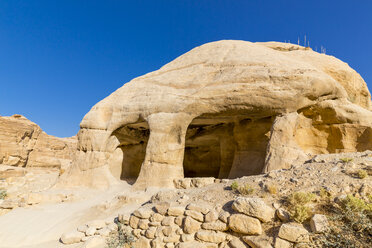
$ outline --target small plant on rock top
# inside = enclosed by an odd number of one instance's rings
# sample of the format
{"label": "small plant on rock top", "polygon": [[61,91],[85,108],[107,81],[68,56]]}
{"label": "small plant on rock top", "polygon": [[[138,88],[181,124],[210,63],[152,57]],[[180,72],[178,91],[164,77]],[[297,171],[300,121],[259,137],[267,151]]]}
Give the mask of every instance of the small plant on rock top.
{"label": "small plant on rock top", "polygon": [[238,182],[237,181],[233,181],[235,182],[232,182],[231,187],[232,190],[237,190],[239,186]]}
{"label": "small plant on rock top", "polygon": [[357,173],[358,178],[363,179],[367,177],[368,175],[367,171],[363,170],[359,170]]}
{"label": "small plant on rock top", "polygon": [[7,194],[6,190],[2,189],[0,189],[0,199],[5,199],[7,195]]}
{"label": "small plant on rock top", "polygon": [[349,163],[353,161],[353,159],[351,158],[344,157],[346,158],[340,158],[341,162],[345,163]]}

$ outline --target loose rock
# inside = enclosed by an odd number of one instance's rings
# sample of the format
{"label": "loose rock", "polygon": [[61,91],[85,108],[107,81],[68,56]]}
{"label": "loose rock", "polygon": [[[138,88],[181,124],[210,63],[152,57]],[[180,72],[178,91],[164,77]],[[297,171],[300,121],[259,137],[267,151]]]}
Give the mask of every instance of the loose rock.
{"label": "loose rock", "polygon": [[185,233],[190,234],[197,232],[201,227],[201,223],[197,221],[190,217],[186,217],[184,220],[183,229]]}
{"label": "loose rock", "polygon": [[84,244],[82,248],[105,248],[106,246],[106,241],[103,237],[95,236],[94,237],[90,237]]}
{"label": "loose rock", "polygon": [[209,205],[203,204],[196,204],[192,203],[190,204],[185,208],[189,210],[194,210],[202,213],[203,214],[207,214],[210,210],[211,207]]}
{"label": "loose rock", "polygon": [[140,208],[136,210],[133,213],[133,215],[142,219],[149,219],[150,217],[153,213],[152,209],[146,208]]}
{"label": "loose rock", "polygon": [[275,214],[275,210],[266,204],[262,199],[258,198],[239,197],[233,202],[232,207],[233,209],[239,212],[259,219],[264,222],[267,222],[273,219]]}
{"label": "loose rock", "polygon": [[230,240],[228,244],[230,248],[249,248],[249,246],[244,242],[238,238],[235,238],[231,240],[231,242]]}
{"label": "loose rock", "polygon": [[251,235],[258,235],[262,234],[262,229],[260,221],[258,219],[241,214],[234,214],[230,216],[229,223],[229,227],[234,231],[238,233],[246,234]]}
{"label": "loose rock", "polygon": [[219,220],[217,220],[213,222],[204,223],[202,224],[202,228],[208,230],[222,231],[226,231],[228,229],[227,224]]}
{"label": "loose rock", "polygon": [[278,236],[281,238],[286,240],[289,241],[297,243],[304,242],[309,242],[309,234],[307,230],[300,225],[299,224],[291,223],[287,223],[289,224],[284,224],[280,227]]}
{"label": "loose rock", "polygon": [[129,220],[129,224],[131,228],[132,227],[134,229],[135,229],[139,226],[138,225],[140,219],[137,217],[133,215],[132,215]]}
{"label": "loose rock", "polygon": [[179,216],[184,214],[185,210],[185,208],[180,206],[176,206],[174,207],[169,207],[167,212],[169,216]]}
{"label": "loose rock", "polygon": [[156,204],[154,207],[157,212],[158,213],[162,215],[165,215],[167,213],[169,206],[170,208],[170,203],[168,202],[163,202]]}
{"label": "loose rock", "polygon": [[88,227],[92,227],[96,229],[100,229],[106,226],[105,220],[96,220],[89,222],[87,225]]}
{"label": "loose rock", "polygon": [[276,237],[275,242],[275,246],[273,247],[278,248],[292,248],[293,246],[293,244],[285,240],[278,237]]}
{"label": "loose rock", "polygon": [[62,234],[62,235],[60,239],[63,244],[71,244],[80,242],[83,237],[85,236],[82,232],[76,231],[71,231],[73,232],[69,232]]}
{"label": "loose rock", "polygon": [[219,214],[217,210],[213,210],[211,211],[207,214],[205,216],[205,222],[213,222],[217,220],[219,216]]}
{"label": "loose rock", "polygon": [[288,222],[290,219],[290,214],[288,213],[289,212],[281,208],[279,208],[276,210],[276,214],[279,219],[283,222]]}
{"label": "loose rock", "polygon": [[186,210],[185,213],[186,216],[189,216],[193,218],[198,221],[203,222],[204,220],[204,215],[201,213],[194,210]]}
{"label": "loose rock", "polygon": [[328,221],[326,216],[324,215],[319,214],[315,214],[311,219],[310,221],[310,225],[312,232],[319,233],[320,233],[324,232],[328,230]]}
{"label": "loose rock", "polygon": [[244,236],[242,239],[252,248],[272,248],[271,241],[268,237],[264,236]]}
{"label": "loose rock", "polygon": [[226,240],[226,234],[222,232],[209,231],[205,230],[201,230],[196,233],[196,237],[200,240],[205,242],[218,243],[222,242]]}

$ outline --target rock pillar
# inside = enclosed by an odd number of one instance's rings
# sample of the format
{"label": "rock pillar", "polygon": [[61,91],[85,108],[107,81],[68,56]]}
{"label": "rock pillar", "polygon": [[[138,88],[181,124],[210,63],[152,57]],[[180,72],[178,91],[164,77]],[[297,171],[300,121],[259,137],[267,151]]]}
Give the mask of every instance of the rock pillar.
{"label": "rock pillar", "polygon": [[174,187],[173,180],[175,179],[184,178],[183,165],[185,142],[186,131],[193,118],[189,115],[184,113],[157,113],[149,116],[147,118],[150,130],[150,134],[146,150],[145,160],[142,165],[140,173],[135,185],[136,188],[145,188],[150,186],[159,187]]}
{"label": "rock pillar", "polygon": [[307,155],[303,151],[297,144],[294,138],[298,119],[298,114],[296,112],[291,113],[276,117],[271,129],[271,133],[269,143],[267,147],[265,162],[265,166],[263,172],[267,172],[273,170],[290,168],[294,162],[303,162],[307,159]]}
{"label": "rock pillar", "polygon": [[232,165],[234,157],[235,149],[235,144],[232,132],[232,130],[228,129],[228,131],[224,133],[220,136],[219,141],[220,139],[220,144],[221,164],[218,178],[228,178]]}

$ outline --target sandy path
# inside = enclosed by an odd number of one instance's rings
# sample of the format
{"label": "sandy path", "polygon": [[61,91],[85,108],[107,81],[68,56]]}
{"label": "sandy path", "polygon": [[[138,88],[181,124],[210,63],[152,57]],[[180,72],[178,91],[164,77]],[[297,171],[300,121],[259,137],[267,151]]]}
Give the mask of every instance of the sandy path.
{"label": "sandy path", "polygon": [[[61,245],[58,241],[62,233],[68,231],[75,229],[78,225],[84,224],[90,220],[112,218],[119,212],[130,212],[151,197],[151,193],[139,192],[131,192],[129,184],[122,184],[105,191],[86,190],[72,191],[76,195],[84,195],[85,200],[55,204],[42,205],[38,205],[28,208],[18,208],[0,217],[0,248],[13,248],[17,247],[28,248],[49,248],[61,247],[70,248],[79,246],[71,246]],[[122,205],[110,206],[102,208],[101,206],[112,201],[115,196],[124,194],[138,199],[136,203],[126,204],[125,207]]]}

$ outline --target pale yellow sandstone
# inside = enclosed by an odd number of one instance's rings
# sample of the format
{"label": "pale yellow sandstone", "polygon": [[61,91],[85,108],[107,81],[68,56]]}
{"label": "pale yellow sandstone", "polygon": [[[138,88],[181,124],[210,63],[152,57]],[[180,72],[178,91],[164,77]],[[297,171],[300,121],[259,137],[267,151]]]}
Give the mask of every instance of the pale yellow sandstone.
{"label": "pale yellow sandstone", "polygon": [[[245,41],[222,40],[197,47],[157,70],[132,80],[95,105],[82,120],[78,137],[78,147],[72,167],[59,181],[64,185],[84,185],[92,187],[107,187],[122,179],[132,183],[138,188],[145,188],[149,186],[174,187],[174,181],[184,177],[207,178],[202,180],[192,179],[190,185],[197,186],[213,183],[214,178],[233,178],[286,168],[309,159],[308,155],[372,150],[372,124],[371,97],[366,84],[360,75],[343,62],[334,57],[318,53],[300,46],[276,42],[262,43],[253,43]],[[209,155],[197,160],[206,150]],[[11,158],[12,163],[19,163],[16,158]]]}
{"label": "pale yellow sandstone", "polygon": [[235,232],[244,234],[253,235],[258,235],[262,234],[262,229],[261,224],[259,220],[255,218],[247,216],[243,214],[234,214],[230,216],[229,221],[229,228]]}

